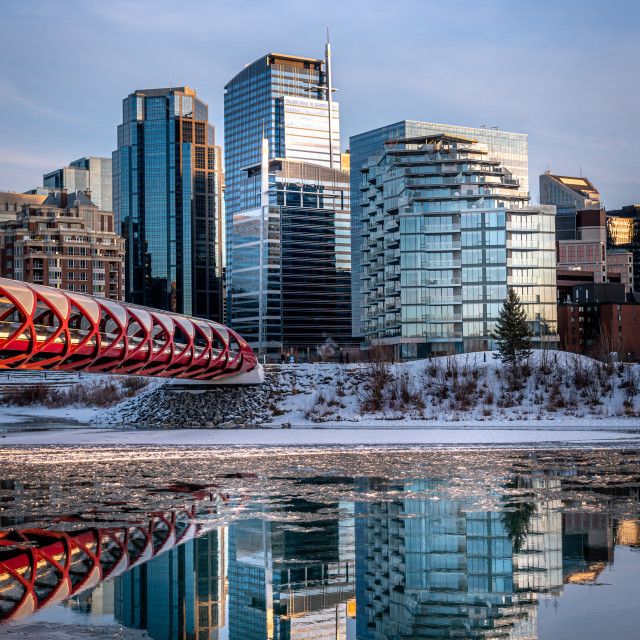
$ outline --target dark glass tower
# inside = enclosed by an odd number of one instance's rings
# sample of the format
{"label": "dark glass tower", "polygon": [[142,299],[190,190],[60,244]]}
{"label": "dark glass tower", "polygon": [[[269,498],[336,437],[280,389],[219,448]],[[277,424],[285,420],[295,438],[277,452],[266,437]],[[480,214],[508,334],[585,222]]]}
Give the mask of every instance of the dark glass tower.
{"label": "dark glass tower", "polygon": [[330,99],[330,79],[327,70],[330,52],[327,47],[327,59],[318,59],[284,54],[270,53],[248,65],[226,84],[224,100],[226,189],[225,193],[226,215],[226,270],[228,291],[233,285],[233,275],[236,260],[233,242],[233,221],[235,213],[260,206],[260,190],[252,189],[246,180],[246,168],[261,163],[263,140],[268,141],[269,158],[282,158],[316,164],[329,168],[340,169],[339,104]]}
{"label": "dark glass tower", "polygon": [[125,280],[127,301],[151,307],[222,321],[223,311],[222,261],[222,192],[223,178],[220,147],[215,145],[214,128],[208,122],[208,108],[189,87],[136,90],[123,100],[123,123],[118,126],[118,148],[113,155],[113,204],[117,222],[126,242]]}

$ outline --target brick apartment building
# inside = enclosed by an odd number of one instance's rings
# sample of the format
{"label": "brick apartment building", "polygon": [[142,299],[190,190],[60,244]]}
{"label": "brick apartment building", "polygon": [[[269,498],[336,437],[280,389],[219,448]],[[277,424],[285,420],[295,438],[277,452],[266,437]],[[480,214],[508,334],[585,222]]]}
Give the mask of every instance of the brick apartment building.
{"label": "brick apartment building", "polygon": [[65,189],[51,192],[40,204],[25,203],[10,219],[0,220],[0,274],[5,277],[118,300],[124,299],[124,239],[114,231],[114,213],[100,210],[91,200],[91,190],[67,193]]}
{"label": "brick apartment building", "polygon": [[626,360],[640,360],[640,299],[634,294],[626,293],[624,284],[602,283],[592,283],[573,286],[570,297],[558,305],[558,329],[560,340],[559,349],[573,352],[598,355],[614,352]]}
{"label": "brick apartment building", "polygon": [[[562,302],[566,297],[565,280],[569,281],[573,279],[578,283],[593,283],[597,284],[611,282],[623,284],[626,292],[631,292],[634,286],[633,257],[632,252],[621,248],[607,248],[607,225],[606,214],[603,209],[592,209],[576,212],[576,226],[575,238],[557,241],[558,301]],[[569,277],[572,272],[575,278]]]}

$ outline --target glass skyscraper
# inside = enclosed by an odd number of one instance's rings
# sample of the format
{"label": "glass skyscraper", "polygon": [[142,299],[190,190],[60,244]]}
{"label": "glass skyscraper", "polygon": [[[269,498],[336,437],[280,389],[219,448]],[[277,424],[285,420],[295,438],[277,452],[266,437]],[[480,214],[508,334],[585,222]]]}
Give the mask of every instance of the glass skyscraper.
{"label": "glass skyscraper", "polygon": [[237,212],[260,206],[260,192],[247,185],[245,168],[261,163],[263,138],[268,141],[269,158],[283,158],[308,162],[331,168],[340,169],[339,104],[329,100],[327,69],[326,60],[290,55],[269,53],[247,66],[226,84],[224,100],[225,144],[226,263],[227,287],[232,290],[235,261],[233,241],[233,219]]}
{"label": "glass skyscraper", "polygon": [[227,253],[226,271],[229,324],[244,336],[254,348],[274,353],[284,349],[303,350],[348,341],[351,335],[349,173],[341,168],[338,103],[330,99],[330,52],[327,44],[327,60],[269,54],[248,66],[227,84],[225,98],[226,209]]}
{"label": "glass skyscraper", "polygon": [[226,542],[227,528],[222,527],[186,543],[133,568],[115,579],[114,599],[116,620],[129,627],[147,630],[152,640],[215,640],[220,637],[226,637],[221,632],[226,625]]}
{"label": "glass skyscraper", "polygon": [[215,145],[214,128],[208,122],[208,108],[189,87],[136,90],[123,100],[123,123],[118,126],[118,148],[113,155],[113,195],[114,211],[120,230],[126,241],[126,300],[137,304],[220,321],[223,315],[222,247],[222,201],[223,179],[220,147]]}
{"label": "glass skyscraper", "polygon": [[[237,212],[233,215],[233,243],[236,258],[233,269],[229,322],[253,347],[266,352],[278,353],[284,349],[302,350],[319,347],[328,342],[342,343],[349,341],[351,332],[350,267],[349,175],[345,172],[308,163],[283,160],[265,160],[264,205]],[[247,192],[255,186],[259,193],[263,177],[262,164],[247,170]]]}
{"label": "glass skyscraper", "polygon": [[529,198],[516,177],[491,153],[487,145],[465,138],[442,133],[387,140],[382,153],[369,159],[360,172],[361,302],[363,310],[363,332],[368,344],[392,348],[395,356],[405,358],[493,349],[492,336],[508,287],[514,287],[523,303],[537,341],[556,343],[555,207],[527,207]]}
{"label": "glass skyscraper", "polygon": [[[348,606],[354,597],[354,539],[335,517],[321,518],[319,512],[339,505],[319,504],[295,497],[289,504],[287,510],[297,514],[295,530],[285,521],[273,520],[247,519],[235,523],[230,527],[228,551],[229,613],[229,640],[324,640],[328,638],[345,638]],[[344,503],[343,508],[350,509],[351,505]]]}
{"label": "glass skyscraper", "polygon": [[520,184],[520,189],[524,192],[529,192],[528,173],[528,140],[526,134],[514,133],[491,128],[476,128],[429,122],[404,120],[350,137],[351,169],[351,188],[354,195],[351,206],[352,222],[352,331],[354,336],[363,336],[363,325],[361,297],[362,286],[361,221],[362,205],[358,193],[361,177],[360,170],[369,157],[383,151],[385,141],[391,139],[400,139],[444,133],[471,138],[487,145],[492,155],[500,160],[504,166]]}

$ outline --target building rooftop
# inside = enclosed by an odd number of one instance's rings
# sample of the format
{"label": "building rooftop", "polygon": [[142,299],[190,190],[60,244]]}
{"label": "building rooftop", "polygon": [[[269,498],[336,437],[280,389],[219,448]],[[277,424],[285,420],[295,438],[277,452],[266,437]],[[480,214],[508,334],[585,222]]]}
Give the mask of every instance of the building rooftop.
{"label": "building rooftop", "polygon": [[406,138],[385,140],[384,145],[401,144],[416,144],[421,143],[428,144],[432,144],[436,142],[459,142],[473,144],[475,144],[479,141],[469,138],[448,134],[443,132],[438,134],[417,136],[410,137]]}
{"label": "building rooftop", "polygon": [[137,95],[143,95],[147,97],[165,96],[169,93],[176,92],[184,93],[184,94],[192,96],[196,96],[196,91],[187,86],[176,86],[174,87],[160,88],[154,89],[136,89],[133,93]]}
{"label": "building rooftop", "polygon": [[80,205],[96,207],[88,195],[84,192],[80,190],[74,191],[67,193],[61,190],[52,190],[46,198],[41,204],[44,206],[65,207],[71,207]]}
{"label": "building rooftop", "polygon": [[599,199],[599,193],[595,186],[586,178],[582,177],[566,176],[552,174],[550,171],[546,171],[544,175],[554,180],[564,186],[574,191],[581,196],[590,198]]}
{"label": "building rooftop", "polygon": [[45,194],[32,194],[0,191],[0,203],[13,205],[30,204],[38,205],[43,203],[48,196]]}
{"label": "building rooftop", "polygon": [[268,65],[280,62],[298,63],[303,65],[307,64],[322,65],[325,63],[324,59],[318,58],[307,57],[296,55],[270,52],[253,61],[244,65],[243,69],[236,74],[226,83],[224,88],[226,90],[229,85],[248,68],[253,66],[265,60]]}

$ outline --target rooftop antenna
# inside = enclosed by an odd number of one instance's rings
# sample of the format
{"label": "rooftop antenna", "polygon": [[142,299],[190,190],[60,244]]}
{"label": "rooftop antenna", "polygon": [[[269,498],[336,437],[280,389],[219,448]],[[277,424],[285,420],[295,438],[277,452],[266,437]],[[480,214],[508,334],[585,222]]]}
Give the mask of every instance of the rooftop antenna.
{"label": "rooftop antenna", "polygon": [[579,173],[580,177],[583,177],[582,171],[582,167],[580,163],[579,168]]}
{"label": "rooftop antenna", "polygon": [[332,81],[331,58],[331,53],[329,32],[329,28],[327,26],[327,35],[325,49],[326,84],[327,86],[328,118],[329,148],[329,167],[333,170],[333,134],[332,111]]}

